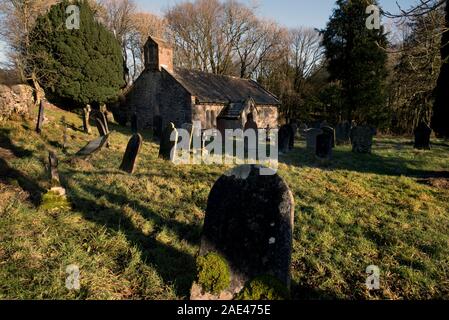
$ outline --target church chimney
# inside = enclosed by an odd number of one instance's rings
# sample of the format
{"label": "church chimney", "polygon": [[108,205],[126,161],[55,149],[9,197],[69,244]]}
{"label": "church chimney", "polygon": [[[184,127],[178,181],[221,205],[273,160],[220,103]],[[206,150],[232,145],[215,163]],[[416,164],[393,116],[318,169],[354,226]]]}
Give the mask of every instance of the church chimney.
{"label": "church chimney", "polygon": [[170,72],[173,72],[173,49],[171,45],[165,41],[154,37],[149,37],[144,49],[145,63],[145,68],[153,72],[157,71],[161,71],[162,68]]}

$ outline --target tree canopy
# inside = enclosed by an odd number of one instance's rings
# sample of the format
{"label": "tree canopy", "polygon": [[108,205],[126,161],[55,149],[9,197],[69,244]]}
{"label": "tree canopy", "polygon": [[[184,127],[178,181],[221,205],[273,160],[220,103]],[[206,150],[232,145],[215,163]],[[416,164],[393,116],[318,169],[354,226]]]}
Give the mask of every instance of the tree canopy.
{"label": "tree canopy", "polygon": [[[31,58],[28,67],[32,69],[46,92],[54,93],[59,97],[72,100],[79,106],[91,103],[104,103],[116,97],[123,84],[123,60],[121,47],[114,35],[96,20],[92,9],[86,1],[64,1],[51,7],[48,13],[38,18],[35,26],[30,35],[30,50]],[[70,17],[65,11],[69,5],[77,5],[80,10],[79,29],[70,29],[66,27],[66,20]]]}

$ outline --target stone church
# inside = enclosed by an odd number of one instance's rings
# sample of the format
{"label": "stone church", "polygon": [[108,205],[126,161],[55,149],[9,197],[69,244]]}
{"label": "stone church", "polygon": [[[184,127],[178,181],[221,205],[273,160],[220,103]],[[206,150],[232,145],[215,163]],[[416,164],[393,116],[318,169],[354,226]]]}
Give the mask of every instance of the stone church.
{"label": "stone church", "polygon": [[144,48],[145,68],[126,95],[126,105],[128,112],[136,113],[139,127],[152,127],[157,133],[171,121],[179,128],[184,124],[200,120],[203,129],[231,129],[244,128],[248,116],[252,117],[259,129],[278,128],[278,108],[281,102],[276,97],[254,81],[228,76],[219,75],[173,67],[173,49],[167,42],[150,36]]}

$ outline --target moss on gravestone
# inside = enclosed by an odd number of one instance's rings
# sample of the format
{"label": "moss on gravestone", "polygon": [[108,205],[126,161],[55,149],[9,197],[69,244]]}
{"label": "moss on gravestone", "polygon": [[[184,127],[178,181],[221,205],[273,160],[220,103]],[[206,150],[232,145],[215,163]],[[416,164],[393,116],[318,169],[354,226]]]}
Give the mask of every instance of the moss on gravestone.
{"label": "moss on gravestone", "polygon": [[230,272],[229,267],[225,259],[218,254],[213,252],[212,252],[202,256],[198,257],[197,262],[198,279],[198,283],[204,291],[215,294],[218,294],[222,291],[229,287],[230,283]]}
{"label": "moss on gravestone", "polygon": [[59,193],[52,191],[50,191],[43,195],[42,200],[40,207],[41,210],[49,211],[62,210],[70,210],[71,206],[65,195],[60,195]]}
{"label": "moss on gravestone", "polygon": [[289,290],[276,278],[272,276],[268,275],[264,275],[255,278],[247,283],[245,287],[236,298],[236,300],[288,300],[290,296]]}

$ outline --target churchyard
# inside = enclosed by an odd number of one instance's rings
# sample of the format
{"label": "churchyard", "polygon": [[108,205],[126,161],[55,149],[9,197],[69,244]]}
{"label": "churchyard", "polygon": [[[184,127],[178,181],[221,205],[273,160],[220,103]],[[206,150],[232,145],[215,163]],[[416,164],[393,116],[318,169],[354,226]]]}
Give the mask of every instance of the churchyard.
{"label": "churchyard", "polygon": [[[296,139],[293,150],[288,151],[292,142],[283,139],[282,145],[286,152],[279,157],[278,175],[263,183],[283,195],[269,200],[279,208],[259,207],[253,215],[276,213],[270,226],[276,235],[269,239],[269,245],[280,245],[274,250],[253,252],[254,244],[242,245],[237,231],[234,242],[222,237],[217,226],[235,223],[231,214],[222,222],[219,217],[232,212],[231,198],[224,202],[231,207],[213,206],[213,199],[221,199],[222,191],[235,188],[240,210],[263,194],[266,199],[272,190],[256,187],[259,180],[236,180],[222,175],[236,166],[212,165],[176,165],[160,156],[159,144],[148,131],[122,127],[111,121],[107,128],[102,120],[90,121],[94,128],[90,135],[83,133],[83,116],[51,107],[45,109],[45,120],[37,135],[35,119],[28,121],[17,120],[1,123],[0,139],[0,299],[194,299],[197,279],[197,256],[211,251],[219,242],[224,246],[220,248],[237,267],[242,264],[254,271],[273,274],[290,288],[289,299],[416,299],[449,298],[449,177],[441,172],[449,172],[449,141],[432,138],[431,150],[415,150],[413,137],[375,136],[370,153],[355,153],[350,145],[331,145],[342,137],[325,128],[311,129],[316,141],[309,136]],[[375,265],[380,269],[379,290],[369,290],[366,285],[367,267]],[[79,290],[73,290],[66,286],[69,265],[79,269]],[[61,184],[68,200],[61,203],[46,195]],[[247,256],[266,257],[266,267],[255,266],[238,250],[247,249]],[[49,182],[48,162],[55,163],[55,155],[59,163]],[[209,233],[214,241],[212,245],[201,239]],[[365,149],[364,137],[354,139]],[[284,249],[289,247],[292,240],[291,260]],[[364,128],[368,135],[375,134],[370,128]],[[282,135],[289,136],[284,127]]]}

